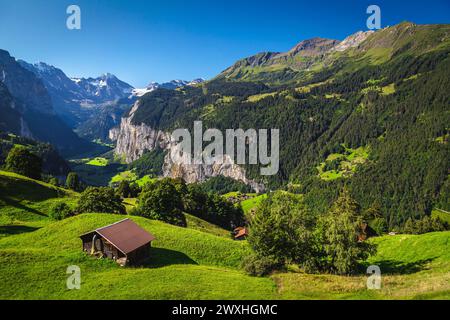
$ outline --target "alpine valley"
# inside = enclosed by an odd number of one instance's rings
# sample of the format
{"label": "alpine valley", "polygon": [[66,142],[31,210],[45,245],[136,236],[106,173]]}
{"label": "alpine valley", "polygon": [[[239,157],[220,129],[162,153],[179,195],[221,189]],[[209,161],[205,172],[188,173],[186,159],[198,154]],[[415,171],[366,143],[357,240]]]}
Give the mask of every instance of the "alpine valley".
{"label": "alpine valley", "polygon": [[[43,299],[51,298],[252,299],[359,299],[449,298],[450,286],[449,228],[450,212],[450,25],[403,22],[377,31],[359,31],[342,40],[318,38],[303,40],[286,52],[261,52],[237,61],[211,79],[175,80],[165,83],[151,82],[146,88],[136,88],[108,73],[95,78],[71,78],[58,68],[42,62],[33,64],[14,58],[5,50],[0,50],[0,226],[0,284],[19,274],[21,280],[1,290],[0,297]],[[238,165],[229,159],[221,164],[175,164],[169,155],[176,147],[169,134],[175,129],[186,128],[192,133],[194,121],[202,121],[204,129],[280,129],[279,172],[274,176],[260,176],[260,165]],[[79,248],[79,235],[119,221],[124,213],[156,237],[150,268],[118,268],[114,262],[90,260]],[[331,245],[349,225],[338,219],[322,220],[329,212],[359,213],[346,245],[364,246],[367,250],[345,266],[327,267],[336,261]],[[42,180],[14,170],[14,153],[38,157],[42,163]],[[87,271],[82,283],[86,290],[65,290],[59,281],[65,281],[65,266],[74,261]],[[357,273],[359,266],[381,265],[387,273],[381,291],[366,290],[365,274]],[[103,195],[103,199],[112,209],[106,213],[94,200],[92,206],[82,206],[83,201],[89,202],[95,193]],[[71,211],[63,219],[54,218],[54,204]],[[34,276],[45,281],[36,289],[26,282]],[[286,238],[271,235],[280,230],[288,230]],[[299,239],[311,246],[311,250],[297,247]],[[284,250],[289,253],[278,261],[274,257]],[[264,277],[250,277],[242,272],[242,263],[247,273]],[[369,252],[377,245],[378,251],[369,257]],[[50,271],[63,274],[54,279]],[[241,236],[249,240],[233,241]],[[267,250],[262,255],[256,248]]]}

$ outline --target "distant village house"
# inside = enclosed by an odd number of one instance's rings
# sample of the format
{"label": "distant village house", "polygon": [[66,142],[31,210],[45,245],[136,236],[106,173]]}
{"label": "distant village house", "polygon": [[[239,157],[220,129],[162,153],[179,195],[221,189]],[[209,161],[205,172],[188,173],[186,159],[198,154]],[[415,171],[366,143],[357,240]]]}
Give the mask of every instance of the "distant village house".
{"label": "distant village house", "polygon": [[237,227],[239,228],[235,228],[233,233],[234,235],[234,239],[237,240],[245,240],[247,237],[249,233],[248,234],[248,229],[245,227]]}

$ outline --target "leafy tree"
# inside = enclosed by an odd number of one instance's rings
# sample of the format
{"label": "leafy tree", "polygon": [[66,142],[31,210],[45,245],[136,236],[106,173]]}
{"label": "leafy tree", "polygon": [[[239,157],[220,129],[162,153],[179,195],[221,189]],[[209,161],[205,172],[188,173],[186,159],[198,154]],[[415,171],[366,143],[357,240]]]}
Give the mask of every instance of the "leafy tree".
{"label": "leafy tree", "polygon": [[377,218],[376,218],[371,221],[370,225],[378,235],[382,235],[388,231],[388,227],[385,219],[381,217]]}
{"label": "leafy tree", "polygon": [[119,184],[118,188],[117,189],[117,194],[123,198],[127,198],[130,197],[131,193],[131,189],[130,184],[127,180],[122,180]]}
{"label": "leafy tree", "polygon": [[328,213],[322,220],[322,238],[324,250],[327,255],[327,265],[330,270],[339,274],[351,274],[358,270],[358,260],[365,260],[367,257],[375,252],[375,246],[366,242],[358,242],[358,236],[361,231],[363,220],[360,214],[360,208],[358,204],[350,195],[345,187],[341,194]]}
{"label": "leafy tree", "polygon": [[123,206],[121,197],[116,194],[112,188],[106,187],[88,187],[81,195],[78,202],[77,211],[79,213],[103,213],[122,214],[126,214],[125,206]]}
{"label": "leafy tree", "polygon": [[408,219],[404,225],[403,228],[403,232],[409,234],[415,234],[416,232],[416,227],[414,222],[412,218],[408,218]]}
{"label": "leafy tree", "polygon": [[[284,265],[290,263],[296,263],[308,270],[312,270],[317,268],[320,254],[317,250],[316,239],[314,234],[315,226],[315,218],[307,212],[300,196],[278,191],[271,195],[260,204],[250,224],[250,228],[248,242],[253,249],[257,257],[261,258],[266,257],[270,257],[271,265]],[[264,265],[267,263],[260,262]]]}
{"label": "leafy tree", "polygon": [[42,161],[38,156],[28,151],[25,147],[17,146],[10,150],[6,159],[6,170],[7,170],[35,179],[41,179]]}
{"label": "leafy tree", "polygon": [[208,193],[211,192],[222,194],[224,194],[235,191],[243,193],[249,193],[253,192],[252,188],[244,183],[240,181],[235,180],[231,178],[219,175],[215,177],[210,178],[206,181],[200,184],[202,190]]}
{"label": "leafy tree", "polygon": [[142,188],[136,183],[131,183],[130,186],[130,197],[135,198],[137,198],[141,192],[142,190]]}
{"label": "leafy tree", "polygon": [[49,183],[55,186],[59,186],[59,181],[56,177],[52,177],[51,179],[50,177]]}
{"label": "leafy tree", "polygon": [[185,218],[180,208],[183,208],[182,195],[178,192],[171,179],[166,178],[155,182],[147,184],[144,188],[139,197],[136,214],[150,219],[159,220],[168,223],[181,226],[186,226]]}
{"label": "leafy tree", "polygon": [[227,229],[233,228],[244,223],[244,215],[241,207],[233,205],[231,202],[216,194],[206,193],[200,184],[189,184],[183,197],[183,201],[184,211]]}
{"label": "leafy tree", "polygon": [[264,276],[269,274],[273,271],[278,270],[283,267],[283,265],[278,258],[274,257],[266,256],[259,256],[255,254],[252,254],[245,257],[242,263],[242,267],[247,274],[254,276]]}
{"label": "leafy tree", "polygon": [[420,219],[416,220],[409,218],[403,227],[402,231],[407,234],[422,234],[430,232],[444,231],[449,229],[449,224],[436,217],[425,216]]}
{"label": "leafy tree", "polygon": [[80,191],[81,189],[81,183],[78,174],[74,172],[70,172],[67,177],[66,180],[66,187],[69,189],[76,191]]}
{"label": "leafy tree", "polygon": [[49,217],[55,220],[62,220],[68,217],[73,214],[72,210],[69,205],[63,202],[59,202],[52,205],[49,210]]}

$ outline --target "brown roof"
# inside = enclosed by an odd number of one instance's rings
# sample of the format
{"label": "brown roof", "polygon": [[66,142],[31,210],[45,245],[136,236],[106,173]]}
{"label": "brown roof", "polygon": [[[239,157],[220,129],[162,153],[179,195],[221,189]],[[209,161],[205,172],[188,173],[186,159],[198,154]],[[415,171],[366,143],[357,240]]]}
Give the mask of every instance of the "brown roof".
{"label": "brown roof", "polygon": [[108,241],[118,249],[125,254],[127,254],[147,244],[155,239],[155,237],[142,228],[130,219],[126,219],[98,229],[92,232],[96,232]]}
{"label": "brown roof", "polygon": [[244,236],[248,236],[248,232],[247,228],[235,228],[240,230],[235,230],[238,231],[236,235],[235,234],[235,239],[237,239]]}

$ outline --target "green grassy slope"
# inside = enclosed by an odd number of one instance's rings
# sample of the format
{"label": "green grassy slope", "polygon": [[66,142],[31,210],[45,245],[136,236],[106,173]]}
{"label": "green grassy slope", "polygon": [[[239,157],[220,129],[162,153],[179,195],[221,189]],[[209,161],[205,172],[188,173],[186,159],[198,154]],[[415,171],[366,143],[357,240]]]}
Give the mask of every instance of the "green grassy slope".
{"label": "green grassy slope", "polygon": [[446,222],[450,224],[450,213],[440,209],[434,209],[432,212],[432,217],[436,217],[441,219],[441,220]]}
{"label": "green grassy slope", "polygon": [[29,223],[34,222],[40,224],[37,222],[47,219],[47,212],[50,205],[59,201],[63,201],[70,204],[76,201],[78,194],[40,181],[35,180],[10,172],[0,171],[0,224],[19,224],[24,222]]}
{"label": "green grassy slope", "polygon": [[206,221],[195,216],[185,213],[186,220],[187,224],[187,228],[196,230],[212,234],[218,236],[228,238],[230,238],[230,231],[228,231],[220,227]]}
{"label": "green grassy slope", "polygon": [[267,198],[267,194],[263,194],[253,198],[242,201],[241,204],[243,210],[245,214],[248,214],[252,209],[256,208],[261,201]]}
{"label": "green grassy slope", "polygon": [[[56,201],[75,201],[77,194],[10,173],[0,172],[1,198],[0,217],[13,216],[12,220],[0,223],[0,299],[414,299],[450,299],[450,232],[440,232],[421,235],[408,235],[386,236],[372,239],[378,246],[378,254],[365,262],[363,267],[372,264],[380,266],[382,274],[382,290],[367,290],[365,270],[358,276],[313,275],[293,272],[275,274],[269,277],[257,278],[246,276],[239,268],[240,262],[250,251],[247,243],[234,241],[224,236],[216,236],[213,231],[218,231],[197,218],[187,216],[191,228],[182,228],[139,217],[129,217],[157,237],[152,246],[152,257],[144,266],[137,268],[121,268],[112,261],[105,259],[99,260],[82,253],[80,235],[99,227],[119,221],[127,216],[106,214],[86,214],[55,222],[46,217],[46,205]],[[66,268],[74,264],[81,268],[81,290],[66,290]],[[24,206],[17,208],[6,201],[13,201]],[[16,195],[16,189],[21,193],[20,197]]]}
{"label": "green grassy slope", "polygon": [[[195,216],[185,213],[184,212],[185,219],[186,217],[187,228],[204,232],[223,237],[230,238],[230,232],[218,226],[204,220]],[[136,208],[137,198],[128,198],[124,199],[123,203],[125,206],[129,215],[132,210]]]}
{"label": "green grassy slope", "polygon": [[[271,298],[275,291],[275,284],[269,279],[253,278],[246,276],[237,268],[242,258],[249,250],[245,242],[238,242],[198,231],[177,227],[138,217],[131,218],[158,238],[153,243],[151,262],[140,268],[121,268],[111,261],[105,260],[98,261],[84,254],[81,250],[81,241],[77,236],[93,229],[123,219],[123,216],[103,214],[86,214],[53,223],[33,232],[9,236],[0,240],[0,277],[1,289],[0,298],[152,298],[157,299],[218,298],[241,298],[246,299]],[[74,293],[65,289],[66,269],[68,265],[79,265],[82,271],[82,290]]]}
{"label": "green grassy slope", "polygon": [[[157,239],[154,243],[151,262],[141,268],[121,268],[111,261],[94,259],[82,253],[78,234],[118,220],[123,216],[99,214],[88,214],[56,222],[36,231],[0,239],[0,298],[6,299],[31,298],[46,299],[50,298],[59,299],[225,299],[371,299],[450,298],[450,249],[448,243],[450,232],[431,233],[419,236],[388,236],[373,240],[379,244],[379,253],[368,262],[382,267],[382,290],[366,290],[367,277],[363,275],[349,277],[329,275],[311,275],[299,273],[281,273],[265,278],[248,277],[238,270],[237,263],[246,252],[246,244],[188,229],[184,229],[133,216],[134,221],[156,235]],[[70,265],[79,265],[82,273],[82,290],[68,291],[65,286],[66,268]]]}
{"label": "green grassy slope", "polygon": [[278,285],[280,295],[287,299],[450,299],[450,232],[437,232],[421,235],[408,235],[386,236],[370,240],[378,244],[378,252],[376,256],[370,258],[366,265],[378,265],[381,270],[382,281],[380,290],[366,290],[367,275],[351,276],[319,275],[310,275],[291,273],[280,274],[273,276]]}

